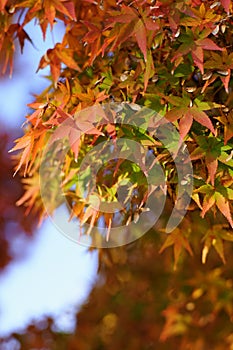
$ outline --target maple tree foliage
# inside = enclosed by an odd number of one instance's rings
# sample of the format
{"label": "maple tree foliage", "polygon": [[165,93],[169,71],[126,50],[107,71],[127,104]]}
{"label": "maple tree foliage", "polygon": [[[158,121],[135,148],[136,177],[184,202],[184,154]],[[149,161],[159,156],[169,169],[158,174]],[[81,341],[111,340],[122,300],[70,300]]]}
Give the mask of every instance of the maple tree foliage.
{"label": "maple tree foliage", "polygon": [[[174,281],[174,291],[181,290],[173,297],[172,282],[161,281],[161,293],[157,297],[153,283],[153,274],[162,279],[157,270],[153,271],[139,260],[137,267],[148,271],[148,278],[140,273],[145,285],[135,278],[127,276],[136,271],[122,267],[122,274],[116,257],[106,258],[108,254],[125,255],[123,266],[128,260],[127,247],[109,252],[100,251],[100,265],[107,269],[106,275],[116,281],[105,282],[109,289],[103,296],[103,303],[130,298],[132,292],[135,310],[131,310],[142,324],[136,334],[147,334],[148,345],[133,340],[128,347],[133,349],[154,348],[154,344],[159,340],[161,349],[167,348],[171,337],[181,349],[207,348],[209,341],[216,341],[216,349],[230,349],[233,345],[230,327],[232,319],[232,286],[229,247],[232,241],[233,157],[232,141],[233,131],[233,81],[232,77],[233,61],[233,22],[231,1],[171,0],[152,1],[142,0],[134,1],[96,0],[65,1],[59,0],[30,0],[9,2],[0,0],[1,27],[0,40],[2,72],[12,75],[15,46],[18,40],[22,52],[26,40],[31,42],[30,33],[27,33],[27,24],[33,20],[40,27],[44,38],[57,21],[62,21],[66,27],[62,41],[46,51],[38,63],[38,70],[50,66],[50,85],[29,105],[30,113],[26,116],[25,135],[17,140],[11,151],[17,152],[18,162],[14,173],[20,173],[25,187],[25,194],[17,201],[17,205],[25,205],[27,213],[36,209],[42,221],[46,216],[40,191],[39,176],[43,151],[47,146],[55,144],[66,135],[69,147],[61,173],[62,177],[58,179],[48,174],[48,183],[55,186],[45,186],[45,191],[50,199],[50,214],[62,203],[57,200],[60,182],[72,215],[77,217],[83,225],[88,222],[91,229],[102,220],[109,229],[118,221],[125,225],[136,220],[145,203],[144,193],[148,190],[141,172],[130,162],[110,162],[97,175],[95,193],[90,189],[87,198],[81,198],[76,184],[80,165],[88,151],[108,139],[116,140],[124,136],[132,139],[143,145],[158,158],[166,174],[168,196],[164,213],[153,236],[159,235],[160,239],[150,240],[151,249],[142,245],[142,255],[149,250],[161,252],[159,258],[156,252],[154,261],[164,259],[164,268]],[[194,187],[187,215],[179,227],[166,236],[162,231],[176,200],[178,178],[174,163],[166,147],[149,135],[123,125],[111,123],[98,125],[93,114],[86,112],[84,120],[77,118],[85,108],[95,106],[99,112],[105,102],[130,102],[152,109],[173,124],[186,144],[192,161]],[[84,328],[91,311],[80,325],[80,337],[68,340],[75,343],[70,348],[89,349],[88,341],[94,344],[91,348],[107,348],[113,343],[119,346],[136,325],[129,320],[128,331],[121,333],[121,316],[114,305],[110,313],[106,313],[102,320],[93,333],[93,340],[89,339],[87,332],[95,318]],[[92,208],[91,199],[108,203],[115,200],[122,180],[128,180],[132,185],[128,192],[134,193],[134,206],[129,205],[117,219],[113,213],[102,213],[99,206]],[[170,269],[169,246],[174,251],[174,278]],[[139,285],[142,289],[140,293],[152,288],[143,302],[138,302]],[[153,318],[152,311],[165,317],[165,325],[160,319]],[[158,297],[163,300],[163,290],[167,299],[156,304],[154,299]],[[217,256],[227,266],[218,268]],[[98,288],[92,296],[93,300],[100,298]],[[220,328],[221,322],[227,325],[223,334]],[[129,291],[123,288],[128,282],[132,284]],[[203,335],[203,328],[208,329],[207,336]],[[22,339],[23,348],[30,348]],[[201,255],[202,266],[196,260]],[[149,252],[147,264],[153,257]],[[46,161],[51,167],[49,155]],[[226,343],[220,342],[223,335]],[[184,264],[191,267],[185,269]]]}

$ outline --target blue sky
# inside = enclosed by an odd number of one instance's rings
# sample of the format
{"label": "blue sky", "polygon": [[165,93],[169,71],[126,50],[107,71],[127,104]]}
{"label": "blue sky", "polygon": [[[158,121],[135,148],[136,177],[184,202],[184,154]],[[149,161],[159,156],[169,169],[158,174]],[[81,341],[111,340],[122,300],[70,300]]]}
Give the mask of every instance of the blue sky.
{"label": "blue sky", "polygon": [[[36,234],[34,240],[24,241],[25,249],[25,257],[10,264],[0,276],[0,336],[6,335],[10,332],[19,330],[26,326],[31,320],[40,318],[44,315],[52,315],[56,317],[58,328],[72,331],[75,306],[79,305],[86,299],[97,276],[97,253],[88,253],[87,249],[69,240],[60,233],[53,224],[51,220],[47,220]],[[8,127],[20,129],[28,110],[27,104],[33,101],[33,93],[39,93],[47,84],[42,75],[46,75],[46,70],[35,73],[41,57],[45,51],[61,39],[64,28],[58,24],[52,36],[48,31],[46,43],[43,42],[40,28],[35,28],[31,23],[27,28],[36,46],[37,50],[26,41],[24,55],[18,58],[17,67],[11,79],[7,77],[0,81],[0,123]],[[23,241],[17,241],[14,247],[15,250],[19,249]]]}

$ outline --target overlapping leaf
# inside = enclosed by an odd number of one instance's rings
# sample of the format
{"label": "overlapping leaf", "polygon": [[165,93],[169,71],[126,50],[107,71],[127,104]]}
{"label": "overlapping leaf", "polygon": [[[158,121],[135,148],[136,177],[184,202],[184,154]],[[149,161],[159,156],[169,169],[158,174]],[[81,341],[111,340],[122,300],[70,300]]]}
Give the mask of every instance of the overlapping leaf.
{"label": "overlapping leaf", "polygon": [[173,122],[180,119],[179,126],[179,130],[181,138],[184,139],[188,133],[191,127],[194,120],[206,128],[208,128],[215,135],[215,130],[212,122],[208,116],[205,112],[206,111],[213,108],[215,106],[212,104],[204,103],[198,100],[191,101],[189,95],[183,95],[183,97],[165,97],[167,101],[171,103],[174,107],[166,113],[165,117],[170,121]]}
{"label": "overlapping leaf", "polygon": [[225,187],[220,184],[216,186],[215,187],[209,184],[200,187],[195,190],[196,193],[200,193],[204,195],[203,199],[201,216],[204,217],[207,212],[215,205],[218,209],[225,217],[228,221],[231,227],[233,228],[233,222],[231,212],[231,206],[230,201],[232,201],[233,199],[233,190],[229,187]]}
{"label": "overlapping leaf", "polygon": [[185,237],[183,233],[180,229],[176,228],[171,234],[170,233],[164,243],[159,252],[162,253],[167,247],[172,246],[173,246],[174,252],[174,270],[175,268],[176,270],[179,259],[179,258],[181,254],[184,249],[191,255],[193,255],[193,253],[190,245],[187,238]]}

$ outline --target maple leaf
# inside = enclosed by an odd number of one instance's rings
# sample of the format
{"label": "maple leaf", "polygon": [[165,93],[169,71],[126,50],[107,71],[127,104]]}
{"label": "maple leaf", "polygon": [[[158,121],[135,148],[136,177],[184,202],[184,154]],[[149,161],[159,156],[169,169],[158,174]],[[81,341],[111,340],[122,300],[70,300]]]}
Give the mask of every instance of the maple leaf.
{"label": "maple leaf", "polygon": [[94,124],[87,120],[81,120],[77,119],[75,122],[75,120],[60,109],[56,111],[63,116],[67,115],[67,119],[60,125],[57,128],[51,136],[49,143],[50,146],[55,142],[59,140],[64,140],[68,137],[70,147],[74,153],[75,158],[76,162],[78,157],[80,147],[81,145],[81,136],[85,134],[96,135],[100,136],[101,135],[105,135],[95,127]]}
{"label": "maple leaf", "polygon": [[20,150],[24,149],[23,150],[20,159],[19,163],[15,171],[14,176],[16,175],[16,174],[22,166],[24,163],[25,165],[24,176],[26,176],[27,168],[29,163],[34,142],[34,136],[31,132],[31,134],[24,135],[24,136],[20,138],[15,140],[16,144],[13,148],[9,150],[9,153],[12,152]]}
{"label": "maple leaf", "polygon": [[205,264],[206,262],[207,256],[212,245],[216,251],[225,265],[226,261],[224,251],[224,241],[229,241],[233,242],[233,235],[231,234],[220,225],[217,224],[215,225],[209,229],[207,231],[203,239],[204,243],[204,246],[202,252],[202,263]]}
{"label": "maple leaf", "polygon": [[45,13],[45,17],[47,18],[49,23],[52,29],[56,15],[56,11],[58,11],[72,20],[76,20],[76,19],[73,1],[48,0],[44,0],[43,5]]}
{"label": "maple leaf", "polygon": [[[221,139],[214,137],[206,137],[202,135],[198,136],[194,136],[196,141],[199,146],[191,153],[190,158],[193,160],[199,159],[204,157],[205,158],[205,162],[208,170],[209,178],[212,185],[213,187],[215,183],[215,178],[218,166],[218,161],[222,162],[230,167],[231,165],[228,158],[230,156],[225,151],[226,148],[221,140]],[[209,182],[208,179],[207,182]]]}
{"label": "maple leaf", "polygon": [[204,217],[205,215],[213,205],[216,205],[220,212],[225,216],[232,228],[233,228],[233,222],[231,214],[229,201],[233,199],[232,190],[229,189],[221,185],[220,184],[214,187],[212,185],[208,184],[200,187],[193,192],[202,193],[204,194],[204,198],[203,200],[201,217]]}
{"label": "maple leaf", "polygon": [[221,18],[221,16],[217,14],[214,10],[205,5],[204,3],[200,1],[201,2],[197,5],[198,9],[193,7],[189,13],[182,18],[181,17],[180,23],[185,26],[188,26],[197,27],[201,30],[205,28],[210,28],[212,32],[213,28],[214,29],[215,25]]}
{"label": "maple leaf", "polygon": [[204,246],[202,252],[202,263],[205,264],[206,262],[207,256],[209,252],[211,246],[213,246],[218,254],[222,260],[225,265],[226,262],[224,252],[223,240],[217,235],[219,234],[214,234],[213,230],[211,229],[209,230],[208,230],[204,238]]}
{"label": "maple leaf", "polygon": [[182,37],[178,39],[182,43],[178,49],[175,53],[171,60],[172,62],[176,61],[181,57],[188,54],[189,53],[191,53],[194,62],[200,70],[203,75],[204,73],[204,50],[209,50],[213,51],[214,50],[222,51],[225,49],[221,48],[210,39],[206,37],[204,37],[209,35],[209,31],[204,31],[198,35],[200,35],[199,39],[195,39],[194,34],[190,29],[189,29],[186,34],[181,36]]}
{"label": "maple leaf", "polygon": [[[159,29],[159,25],[150,18],[150,14],[148,10],[143,12],[140,8],[136,9],[122,5],[121,10],[121,14],[110,18],[109,20],[112,24],[116,24],[120,23],[124,24],[120,28],[120,33],[114,33],[114,41],[111,50],[113,50],[124,42],[130,37],[134,37],[140,49],[143,54],[145,61],[147,61],[147,34],[149,30],[155,32]],[[106,43],[103,47],[106,48]]]}
{"label": "maple leaf", "polygon": [[188,133],[193,123],[193,119],[203,126],[208,128],[215,136],[216,132],[210,119],[204,111],[212,108],[212,105],[204,104],[197,99],[192,102],[193,105],[190,106],[190,97],[183,94],[183,97],[173,96],[164,96],[164,100],[165,99],[172,104],[176,106],[166,113],[165,116],[169,121],[173,122],[180,119],[179,126],[180,135],[182,140]]}
{"label": "maple leaf", "polygon": [[26,116],[27,120],[27,122],[30,122],[32,127],[35,129],[37,129],[40,124],[42,124],[42,117],[47,109],[48,108],[51,106],[47,103],[49,102],[44,103],[40,102],[34,102],[27,105],[27,106],[35,110],[31,115]]}
{"label": "maple leaf", "polygon": [[81,69],[73,58],[74,51],[72,49],[64,48],[61,44],[57,43],[53,49],[48,49],[46,53],[41,59],[38,66],[37,71],[44,68],[49,65],[50,65],[51,73],[56,86],[58,80],[60,76],[61,67],[61,63],[63,63],[68,67],[77,71],[81,72]]}
{"label": "maple leaf", "polygon": [[160,253],[162,253],[167,247],[172,246],[173,246],[174,252],[174,268],[176,271],[178,261],[181,253],[183,249],[187,250],[192,257],[193,253],[189,243],[187,239],[179,228],[176,228],[175,230],[170,233],[162,246],[159,252]]}
{"label": "maple leaf", "polygon": [[43,39],[46,40],[46,32],[49,23],[52,30],[55,23],[55,18],[58,17],[66,23],[68,17],[71,20],[76,21],[75,9],[73,1],[53,0],[44,0],[43,2],[40,0],[33,1],[29,0],[25,0],[17,4],[15,4],[15,8],[28,8],[22,25],[23,27],[28,23],[34,18],[36,18],[39,20],[39,24],[43,34]]}
{"label": "maple leaf", "polygon": [[41,153],[43,149],[44,145],[44,141],[46,130],[46,129],[42,127],[43,128],[39,128],[35,131],[32,129],[26,134],[22,137],[18,139],[15,140],[16,145],[11,149],[8,151],[9,153],[17,151],[21,151],[20,155],[20,159],[17,167],[16,168],[14,175],[14,177],[23,165],[24,165],[24,178],[26,175],[30,170],[34,164],[35,160],[38,156],[38,152]]}

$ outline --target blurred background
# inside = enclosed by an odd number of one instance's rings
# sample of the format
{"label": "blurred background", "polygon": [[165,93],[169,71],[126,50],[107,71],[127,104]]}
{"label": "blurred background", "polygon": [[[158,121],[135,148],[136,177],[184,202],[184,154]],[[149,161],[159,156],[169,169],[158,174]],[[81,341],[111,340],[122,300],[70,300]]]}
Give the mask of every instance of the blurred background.
{"label": "blurred background", "polygon": [[97,267],[97,254],[93,252],[88,252],[86,248],[76,244],[66,238],[58,231],[50,220],[45,221],[39,229],[36,218],[31,215],[24,217],[24,208],[15,207],[15,202],[21,197],[23,189],[18,177],[13,177],[13,165],[8,151],[13,145],[13,140],[22,135],[23,131],[21,127],[29,110],[27,104],[34,100],[33,94],[38,94],[47,86],[46,75],[46,69],[35,74],[42,55],[57,42],[61,40],[64,30],[63,25],[58,23],[54,28],[53,34],[48,31],[45,43],[39,28],[32,24],[28,25],[29,32],[32,34],[31,39],[37,43],[35,48],[29,42],[25,43],[24,55],[20,55],[20,50],[16,53],[12,79],[7,75],[0,78],[0,164],[1,168],[0,177],[0,337],[6,336],[12,332],[19,332],[34,320],[38,320],[46,316],[54,317],[57,329],[68,332],[73,330],[75,326],[75,315],[78,308],[86,299],[96,279]]}

